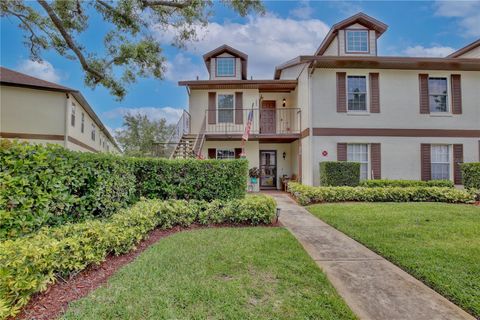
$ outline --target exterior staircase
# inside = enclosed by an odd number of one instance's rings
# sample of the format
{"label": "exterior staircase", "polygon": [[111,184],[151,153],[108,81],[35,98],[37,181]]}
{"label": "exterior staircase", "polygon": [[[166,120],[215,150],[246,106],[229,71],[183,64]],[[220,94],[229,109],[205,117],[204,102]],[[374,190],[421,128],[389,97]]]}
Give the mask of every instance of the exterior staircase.
{"label": "exterior staircase", "polygon": [[196,135],[190,134],[185,134],[181,136],[180,140],[174,149],[170,157],[172,159],[184,159],[191,158],[195,157],[194,147],[196,139]]}

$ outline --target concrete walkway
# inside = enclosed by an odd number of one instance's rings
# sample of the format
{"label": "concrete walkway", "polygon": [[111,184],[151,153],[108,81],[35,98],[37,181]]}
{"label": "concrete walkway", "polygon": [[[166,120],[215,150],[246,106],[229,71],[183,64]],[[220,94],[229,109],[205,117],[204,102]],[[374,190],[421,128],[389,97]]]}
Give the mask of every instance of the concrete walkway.
{"label": "concrete walkway", "polygon": [[280,220],[299,241],[324,272],[337,291],[360,319],[398,320],[427,320],[442,319],[449,320],[474,318],[458,307],[410,275],[349,237],[333,228],[312,215],[305,209],[297,204],[285,193],[271,193],[281,210]]}

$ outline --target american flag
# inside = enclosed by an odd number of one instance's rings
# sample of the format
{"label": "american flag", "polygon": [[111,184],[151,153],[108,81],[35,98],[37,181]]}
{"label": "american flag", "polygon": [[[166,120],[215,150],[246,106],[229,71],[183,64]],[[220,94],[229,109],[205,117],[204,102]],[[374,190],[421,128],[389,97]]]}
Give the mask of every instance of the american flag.
{"label": "american flag", "polygon": [[249,111],[247,122],[246,124],[244,133],[242,137],[242,140],[247,141],[250,133],[253,119],[253,109]]}

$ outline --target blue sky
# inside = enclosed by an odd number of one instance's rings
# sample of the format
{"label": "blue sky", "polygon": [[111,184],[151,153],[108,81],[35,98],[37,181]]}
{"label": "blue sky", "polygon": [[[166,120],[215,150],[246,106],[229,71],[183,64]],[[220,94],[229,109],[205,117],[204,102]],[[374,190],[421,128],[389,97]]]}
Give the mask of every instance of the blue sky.
{"label": "blue sky", "polygon": [[[387,24],[389,28],[379,40],[379,55],[398,56],[443,56],[480,38],[480,1],[384,1],[319,1],[315,2],[297,1],[266,1],[266,15],[241,18],[220,5],[215,4],[215,13],[208,27],[198,31],[200,40],[190,43],[182,50],[170,46],[173,35],[171,31],[156,31],[155,36],[162,41],[168,68],[165,80],[142,79],[128,88],[128,93],[124,101],[117,101],[103,88],[90,89],[83,84],[83,74],[78,62],[62,58],[52,51],[44,51],[42,64],[30,60],[28,50],[23,44],[22,33],[15,18],[1,18],[1,38],[0,65],[67,86],[81,90],[102,120],[109,128],[116,129],[122,126],[122,115],[128,112],[144,113],[153,118],[164,117],[174,123],[180,109],[188,108],[188,98],[185,88],[176,86],[179,80],[193,79],[198,75],[202,80],[208,76],[201,58],[202,54],[224,43],[233,46],[249,55],[249,75],[255,79],[272,78],[274,66],[301,54],[313,54],[332,24],[361,11]],[[102,31],[106,29],[99,17],[93,15],[86,33],[82,35],[81,41],[94,50],[100,50],[103,37]]]}

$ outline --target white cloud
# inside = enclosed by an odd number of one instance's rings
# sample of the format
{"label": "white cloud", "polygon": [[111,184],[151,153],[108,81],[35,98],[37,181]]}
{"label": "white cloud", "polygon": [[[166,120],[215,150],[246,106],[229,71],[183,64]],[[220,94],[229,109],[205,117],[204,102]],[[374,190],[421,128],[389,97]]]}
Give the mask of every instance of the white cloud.
{"label": "white cloud", "polygon": [[421,57],[445,57],[455,51],[456,50],[450,47],[441,46],[425,47],[419,45],[411,47],[408,47],[402,52],[408,56]]}
{"label": "white cloud", "polygon": [[454,18],[460,19],[458,23],[462,30],[457,31],[458,35],[463,33],[467,36],[471,36],[476,37],[480,36],[480,1],[436,1],[436,10],[435,14],[438,16]]}
{"label": "white cloud", "polygon": [[175,124],[178,120],[182,113],[182,109],[178,109],[170,107],[165,107],[161,108],[155,107],[148,107],[130,108],[123,107],[117,108],[106,112],[102,115],[108,119],[114,119],[123,118],[124,115],[131,114],[136,115],[138,114],[145,115],[151,120],[158,120],[162,118],[165,118],[168,124]]}
{"label": "white cloud", "polygon": [[40,62],[36,61],[28,60],[23,60],[19,67],[19,71],[28,75],[52,82],[59,82],[61,78],[50,62],[44,60]]}
{"label": "white cloud", "polygon": [[166,66],[165,79],[172,81],[187,80],[191,80],[196,79],[197,75],[201,79],[205,79],[208,75],[207,71],[203,63],[201,64],[196,64],[192,59],[192,58],[182,53],[178,53],[172,60],[166,62]]}
{"label": "white cloud", "polygon": [[293,9],[290,11],[290,15],[300,19],[307,19],[311,18],[311,17],[314,12],[314,10],[310,5],[308,1],[301,1],[299,6],[297,8]]}
{"label": "white cloud", "polygon": [[[197,32],[200,41],[187,44],[186,50],[192,54],[201,55],[223,44],[227,44],[246,53],[249,57],[248,63],[249,75],[257,79],[264,78],[272,78],[275,66],[299,55],[313,54],[327,33],[329,28],[325,23],[317,19],[296,20],[289,18],[281,18],[271,14],[255,17],[250,16],[245,24],[235,23],[228,21],[222,24],[212,22],[205,28],[198,27]],[[153,28],[159,41],[170,43],[174,40],[175,33],[173,29]],[[194,69],[200,67],[204,70],[203,61],[199,66],[189,65]]]}

